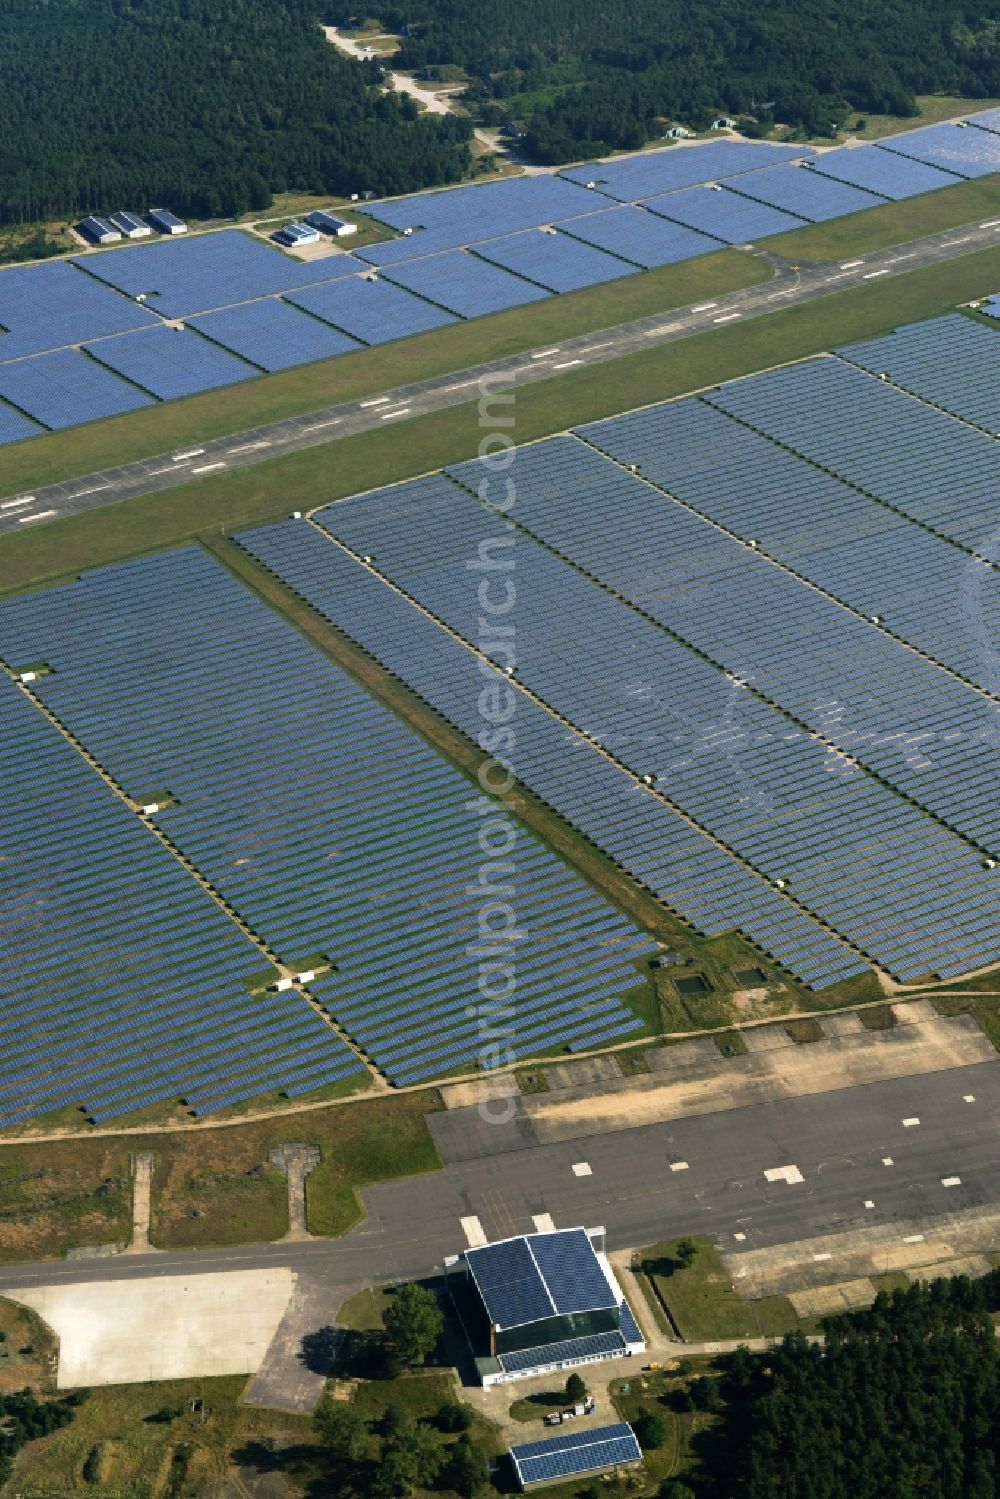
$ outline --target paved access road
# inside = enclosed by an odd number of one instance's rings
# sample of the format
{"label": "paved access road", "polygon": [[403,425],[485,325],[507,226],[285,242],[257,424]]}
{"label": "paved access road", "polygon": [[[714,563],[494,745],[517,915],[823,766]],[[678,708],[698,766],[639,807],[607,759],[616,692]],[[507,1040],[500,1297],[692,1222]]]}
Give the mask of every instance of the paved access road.
{"label": "paved access road", "polygon": [[701,303],[568,339],[561,343],[400,387],[391,391],[284,420],[47,487],[0,500],[0,535],[141,495],[164,491],[202,476],[235,470],[397,421],[426,414],[473,400],[484,377],[516,385],[548,379],[569,370],[597,365],[640,350],[765,314],[783,306],[805,303],[846,288],[897,275],[1000,244],[1000,217],[936,234],[839,263],[809,264],[798,270],[763,249],[751,251],[773,265],[774,275],[768,282]]}
{"label": "paved access road", "polygon": [[[549,1213],[558,1227],[606,1225],[610,1249],[636,1246],[683,1233],[709,1233],[722,1248],[750,1250],[861,1226],[892,1228],[983,1205],[1000,1201],[1000,1056],[996,1061],[553,1144],[539,1144],[497,1125],[499,1153],[453,1163],[440,1172],[373,1187],[364,1193],[369,1217],[344,1239],[250,1245],[232,1248],[0,1266],[0,1289],[288,1264],[313,1286],[324,1284],[341,1299],[353,1288],[440,1273],[445,1256],[466,1247],[460,1219],[476,1216],[490,1239],[532,1229],[534,1216]],[[801,1182],[767,1181],[765,1171],[796,1165]]]}

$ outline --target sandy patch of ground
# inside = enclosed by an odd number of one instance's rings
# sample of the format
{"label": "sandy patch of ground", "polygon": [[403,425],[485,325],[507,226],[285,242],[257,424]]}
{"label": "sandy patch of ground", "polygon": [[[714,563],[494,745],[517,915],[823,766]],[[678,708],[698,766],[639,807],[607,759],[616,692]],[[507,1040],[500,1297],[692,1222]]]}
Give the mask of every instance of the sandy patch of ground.
{"label": "sandy patch of ground", "polygon": [[273,1269],[50,1286],[18,1290],[9,1297],[35,1309],[59,1338],[58,1389],[252,1372],[259,1366],[287,1306],[295,1284],[295,1274],[288,1266]]}

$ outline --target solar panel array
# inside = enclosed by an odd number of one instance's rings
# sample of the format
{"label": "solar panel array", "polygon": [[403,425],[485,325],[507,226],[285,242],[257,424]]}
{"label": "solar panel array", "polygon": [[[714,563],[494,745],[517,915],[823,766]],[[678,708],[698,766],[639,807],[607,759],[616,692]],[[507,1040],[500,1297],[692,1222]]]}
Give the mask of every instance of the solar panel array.
{"label": "solar panel array", "polygon": [[[489,866],[484,893],[479,821],[470,808],[471,787],[418,737],[197,548],[89,573],[72,585],[0,604],[0,648],[7,659],[48,661],[56,670],[38,681],[39,694],[128,792],[139,799],[167,786],[177,801],[154,814],[159,827],[282,961],[294,965],[324,953],[334,966],[310,990],[395,1082],[410,1082],[480,1060],[494,1066],[498,980],[490,965],[480,1001],[483,896],[497,879],[517,915],[516,998],[504,999],[503,1030],[522,1057],[573,1040],[634,1033],[642,1024],[619,997],[640,982],[634,962],[654,944],[524,830],[517,831],[515,868]],[[483,679],[477,672],[469,691],[475,703]]]}
{"label": "solar panel array", "polygon": [[265,371],[271,372],[329,358],[356,349],[357,343],[323,323],[280,300],[271,298],[238,305],[192,318],[191,327]]}
{"label": "solar panel array", "polygon": [[981,598],[986,613],[999,606],[997,572],[957,546],[742,425],[703,400],[687,398],[579,429],[586,440],[623,463],[637,463],[645,477],[718,525],[777,560],[868,619],[879,617],[882,627],[988,691],[995,691],[996,675],[978,630],[971,628],[967,607]]}
{"label": "solar panel array", "polygon": [[733,191],[813,222],[825,221],[877,206],[885,200],[877,196],[794,164],[784,164],[761,170],[729,184]]}
{"label": "solar panel array", "polygon": [[432,255],[395,266],[383,273],[387,279],[463,318],[472,318],[545,299],[548,291],[462,250],[455,250]]}
{"label": "solar panel array", "polygon": [[718,249],[717,242],[683,226],[671,223],[641,206],[623,205],[560,222],[560,232],[571,236],[647,269],[679,262]]}
{"label": "solar panel array", "polygon": [[887,504],[970,550],[990,547],[996,521],[997,478],[995,440],[836,359],[826,357],[723,385],[711,398],[712,403]]}
{"label": "solar panel array", "polygon": [[381,277],[374,280],[355,277],[341,282],[312,287],[290,295],[288,300],[362,343],[373,345],[416,334],[451,323],[456,319],[443,308],[415,296]]}
{"label": "solar panel array", "polygon": [[516,1237],[465,1251],[465,1258],[475,1280],[492,1324],[498,1329],[507,1330],[550,1317],[617,1308],[621,1300],[608,1281],[585,1229],[580,1228]]}
{"label": "solar panel array", "polygon": [[892,136],[881,143],[884,149],[935,166],[964,178],[972,179],[1000,171],[1000,142],[989,131],[977,130],[954,123],[942,123]]}
{"label": "solar panel array", "polygon": [[148,395],[110,372],[75,349],[64,349],[0,365],[0,394],[44,427],[55,430],[120,414],[153,404]]}
{"label": "solar panel array", "polygon": [[476,246],[476,255],[510,270],[552,292],[563,293],[634,274],[637,267],[566,234],[536,230],[530,230],[496,240],[486,241]]}
{"label": "solar panel array", "polygon": [[528,1349],[497,1355],[497,1360],[505,1372],[510,1373],[533,1369],[540,1365],[565,1363],[575,1361],[606,1358],[625,1353],[626,1340],[620,1331],[609,1331],[551,1343]]}
{"label": "solar panel array", "polygon": [[899,200],[954,185],[961,180],[957,175],[894,153],[874,144],[836,148],[815,158],[809,170],[815,170],[824,176],[843,181],[890,200]]}
{"label": "solar panel array", "polygon": [[96,359],[160,400],[171,400],[243,381],[258,373],[254,368],[196,333],[181,328],[161,326],[157,328],[103,340],[87,347],[87,351]]}
{"label": "solar panel array", "polygon": [[0,675],[0,736],[5,773],[0,779],[0,993],[6,1039],[0,1068],[0,1122],[6,1126],[61,1107],[80,1104],[96,1120],[108,1119],[154,1103],[181,1098],[198,1112],[289,1085],[310,1066],[320,1082],[359,1070],[357,1059],[298,993],[252,994],[247,983],[266,966],[258,949],[38,709],[6,676]]}
{"label": "solar panel array", "polygon": [[[518,542],[518,572],[548,630],[548,641],[519,601],[520,678],[634,770],[649,767],[671,799],[771,880],[785,879],[806,906],[892,973],[915,976],[943,965],[952,973],[987,964],[996,946],[1000,890],[973,849],[887,788],[895,786],[990,850],[1000,848],[1000,822],[978,792],[1000,769],[992,743],[996,708],[910,653],[675,506],[658,505],[641,482],[571,439],[527,447],[517,457],[517,514],[520,525],[554,550],[544,553],[526,538]],[[393,541],[361,528],[381,564],[455,629],[466,627],[448,598],[447,568],[397,564]],[[450,546],[474,549],[490,518],[467,519],[459,504],[426,496],[423,510],[425,544],[447,563]],[[451,471],[475,491],[486,473],[476,461]],[[391,514],[403,542],[416,547],[400,505]],[[553,556],[553,552],[604,581],[614,598]],[[349,516],[331,521],[353,546],[359,535]],[[937,719],[930,718],[926,697],[937,690]]]}
{"label": "solar panel array", "polygon": [[990,298],[986,303],[981,306],[979,310],[986,315],[995,318],[1000,318],[1000,294]]}
{"label": "solar panel array", "polygon": [[601,193],[623,202],[635,202],[653,195],[712,181],[724,180],[781,162],[813,156],[813,148],[797,145],[789,146],[764,143],[718,140],[698,145],[666,148],[565,169],[559,174],[568,181],[584,184],[594,182]]}
{"label": "solar panel array", "polygon": [[721,188],[701,186],[648,199],[645,204],[648,209],[726,243],[737,244],[802,227],[804,221],[769,206]]}
{"label": "solar panel array", "polygon": [[136,304],[131,304],[101,284],[81,275],[71,262],[50,262],[43,264],[11,267],[0,271],[0,362],[80,343],[88,339],[154,324],[154,315]]}
{"label": "solar panel array", "polygon": [[523,230],[589,211],[595,205],[587,191],[558,176],[540,174],[486,184],[467,186],[366,205],[362,212],[397,230],[413,232],[396,240],[373,244],[357,250],[358,257],[374,265],[385,265]]}
{"label": "solar panel array", "polygon": [[632,1428],[625,1422],[605,1426],[517,1445],[510,1448],[510,1456],[519,1482],[525,1487],[531,1484],[570,1478],[575,1475],[609,1469],[624,1463],[638,1463],[641,1459],[641,1450]]}
{"label": "solar panel array", "polygon": [[1000,108],[985,111],[966,117],[966,122],[978,128],[1000,134]]}
{"label": "solar panel array", "polygon": [[878,376],[886,375],[892,383],[995,435],[1000,435],[1000,340],[992,328],[957,313],[900,328],[887,336],[843,347],[835,351],[843,358]]}
{"label": "solar panel array", "polygon": [[[818,988],[866,971],[866,964],[783,893],[757,877],[736,857],[709,838],[632,773],[594,749],[585,736],[550,713],[512,681],[518,727],[516,777],[610,857],[702,933],[715,934],[737,929],[805,982]],[[439,628],[434,621],[304,523],[289,522],[240,534],[240,543],[474,741],[482,726],[467,682],[480,663],[472,648]]]}
{"label": "solar panel array", "polygon": [[236,228],[180,239],[167,239],[76,258],[74,263],[91,276],[132,298],[143,295],[157,313],[172,319],[329,280],[363,270],[363,264],[348,254],[336,254],[302,262]]}

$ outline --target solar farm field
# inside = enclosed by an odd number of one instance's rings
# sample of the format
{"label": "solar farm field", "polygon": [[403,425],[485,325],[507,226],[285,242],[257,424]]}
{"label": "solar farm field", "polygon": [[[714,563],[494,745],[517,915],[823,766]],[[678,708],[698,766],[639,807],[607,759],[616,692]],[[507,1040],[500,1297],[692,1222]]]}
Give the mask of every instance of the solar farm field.
{"label": "solar farm field", "polygon": [[[3,675],[5,754],[16,769],[4,778],[3,1001],[12,1040],[0,1073],[0,1123],[75,1104],[102,1120],[154,1102],[181,1099],[197,1114],[270,1091],[292,1097],[378,1070],[398,1086],[490,1061],[500,1035],[524,1057],[553,1048],[583,1049],[640,1032],[644,1024],[623,998],[644,982],[635,964],[654,947],[650,939],[524,829],[483,811],[471,784],[203,551],[186,548],[85,574],[77,583],[0,604],[0,657],[14,677],[38,672],[27,684]],[[476,670],[465,685],[474,703],[483,679]]]}
{"label": "solar farm field", "polygon": [[901,330],[888,381],[859,368],[857,349],[733,382],[705,395],[642,410],[520,449],[502,477],[480,462],[328,505],[306,520],[241,533],[241,544],[467,735],[475,729],[460,683],[483,652],[465,566],[508,533],[518,585],[516,674],[509,679],[519,725],[517,775],[527,786],[702,933],[737,929],[802,981],[818,989],[874,966],[900,980],[956,976],[1000,962],[1000,823],[990,789],[997,782],[996,679],[989,629],[998,590],[990,546],[1000,468],[982,411],[995,335],[988,325],[949,317],[948,390],[937,371],[929,403],[922,349],[937,329]]}

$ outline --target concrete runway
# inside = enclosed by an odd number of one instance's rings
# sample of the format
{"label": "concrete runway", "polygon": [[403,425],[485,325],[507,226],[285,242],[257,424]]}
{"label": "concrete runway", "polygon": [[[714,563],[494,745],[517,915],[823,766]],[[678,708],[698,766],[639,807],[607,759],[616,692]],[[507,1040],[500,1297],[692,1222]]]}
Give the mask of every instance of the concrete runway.
{"label": "concrete runway", "polygon": [[[372,1187],[363,1193],[369,1216],[345,1238],[0,1266],[0,1290],[286,1265],[312,1284],[324,1284],[341,1297],[353,1288],[440,1273],[445,1256],[466,1247],[460,1219],[476,1215],[491,1238],[532,1230],[534,1216],[549,1212],[558,1227],[606,1225],[610,1249],[636,1247],[681,1233],[708,1233],[724,1249],[747,1251],[861,1226],[903,1234],[905,1225],[1000,1201],[1000,1056],[990,1062],[553,1144],[511,1146],[498,1125],[499,1153],[454,1163],[437,1173]],[[802,1182],[767,1181],[765,1171],[796,1165]],[[591,1175],[575,1175],[572,1166],[587,1162]]]}
{"label": "concrete runway", "polygon": [[391,391],[251,429],[25,493],[11,494],[0,500],[0,535],[146,494],[165,491],[204,475],[232,471],[354,434],[470,401],[484,376],[499,377],[514,385],[554,378],[567,370],[597,365],[649,347],[679,341],[694,334],[806,302],[870,281],[902,274],[1000,244],[1000,217],[942,232],[842,262],[804,265],[799,271],[764,249],[748,250],[773,265],[773,279],[761,285],[721,296],[716,300],[652,316],[566,340],[561,343],[397,388]]}

